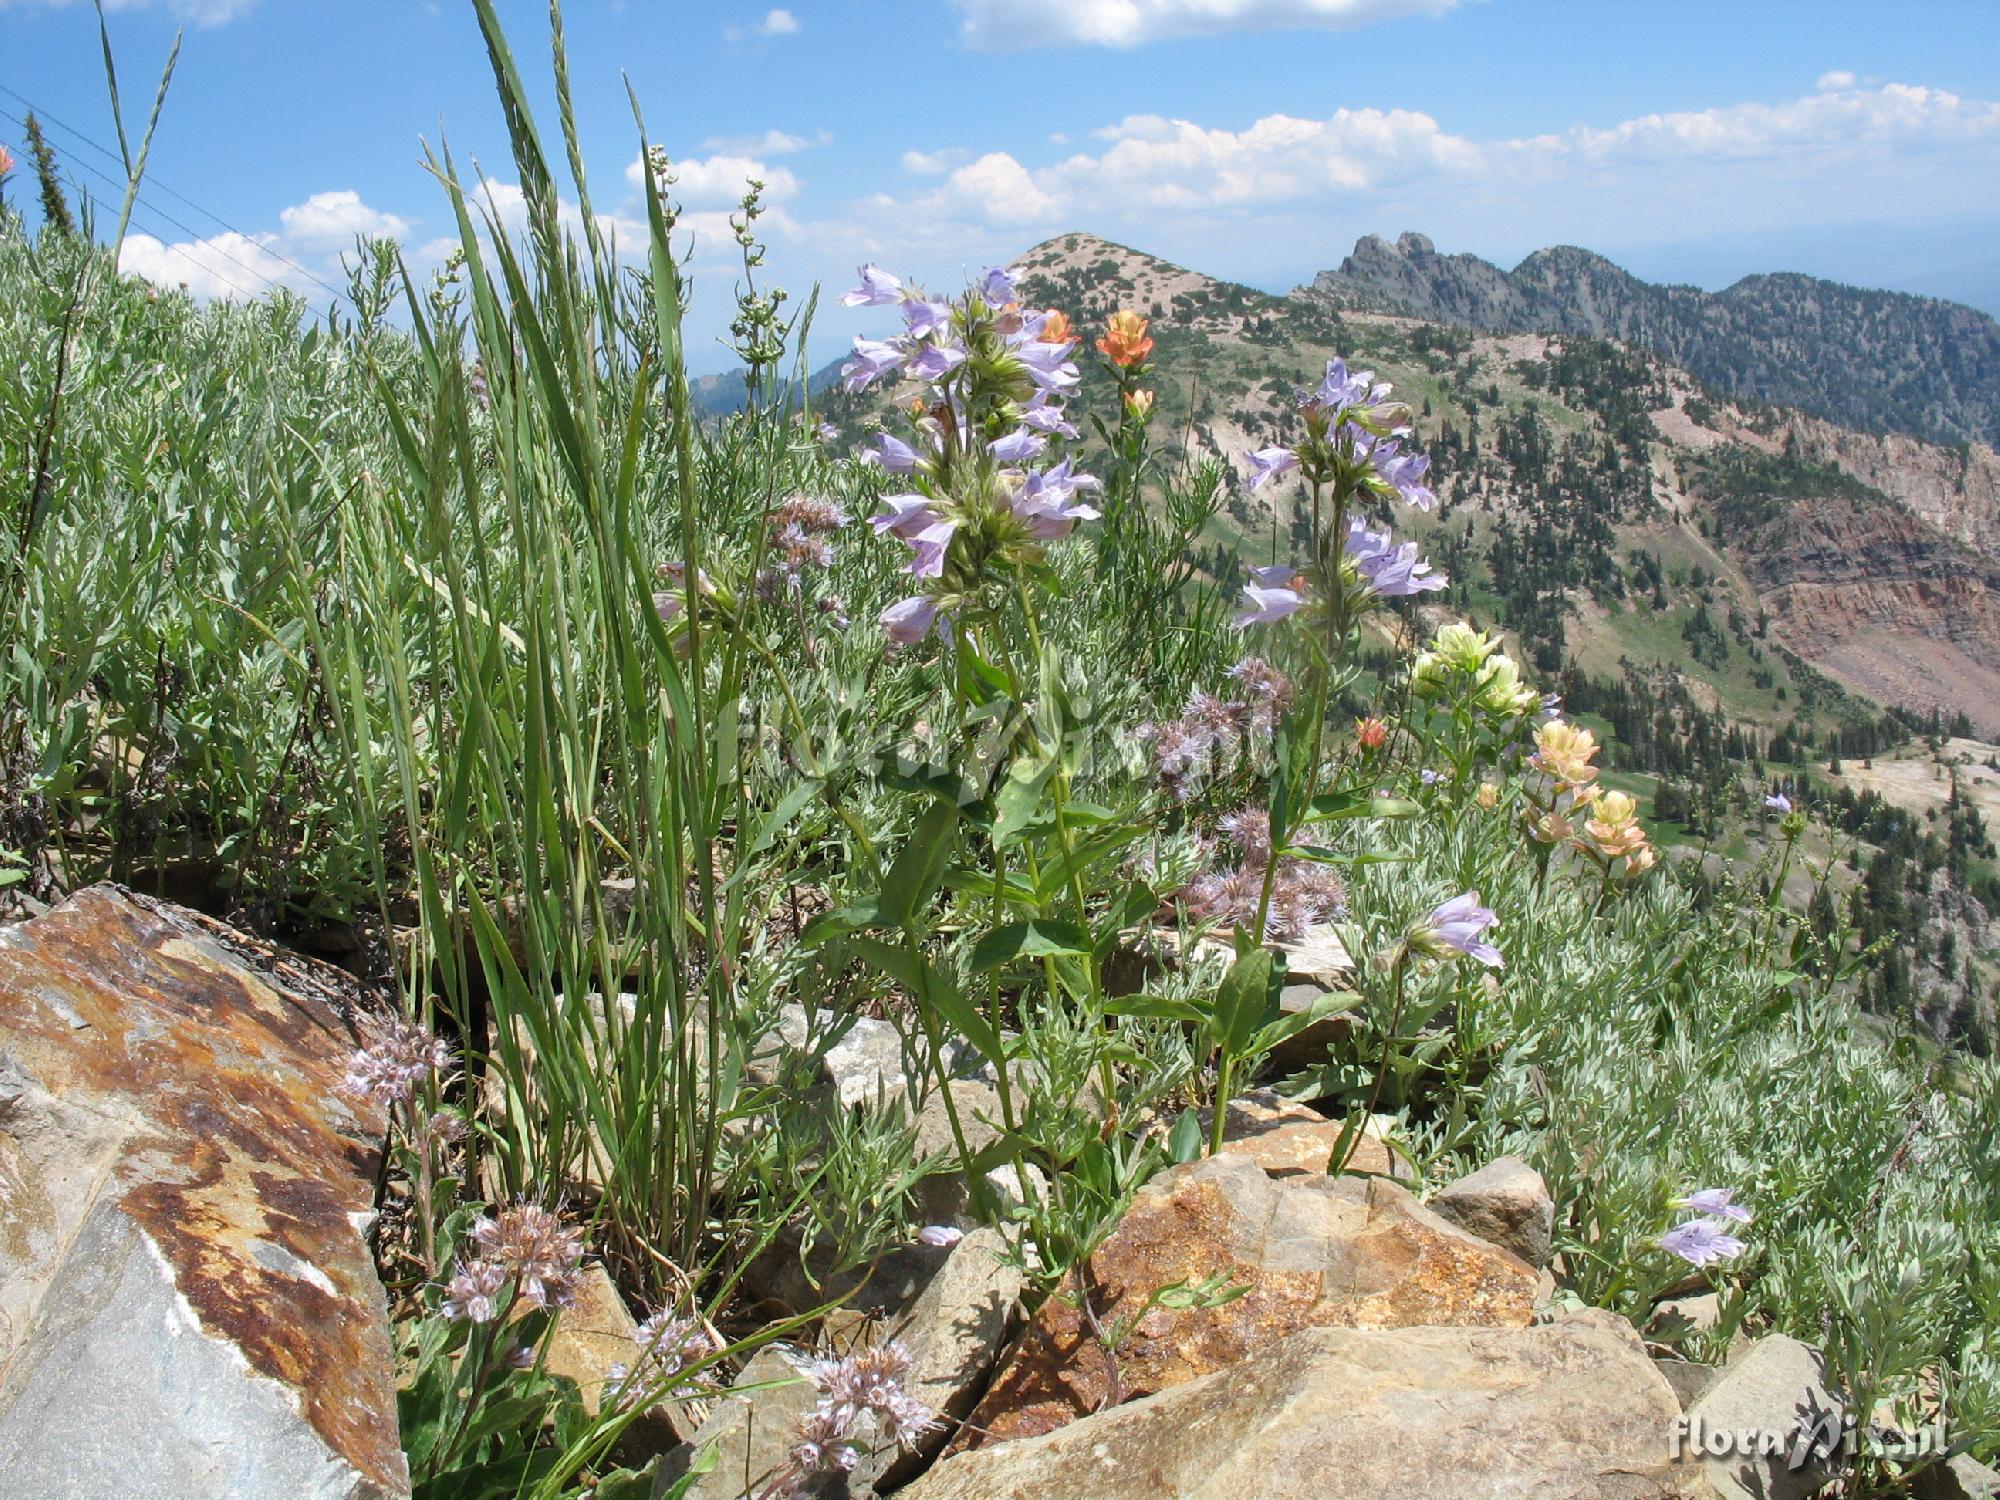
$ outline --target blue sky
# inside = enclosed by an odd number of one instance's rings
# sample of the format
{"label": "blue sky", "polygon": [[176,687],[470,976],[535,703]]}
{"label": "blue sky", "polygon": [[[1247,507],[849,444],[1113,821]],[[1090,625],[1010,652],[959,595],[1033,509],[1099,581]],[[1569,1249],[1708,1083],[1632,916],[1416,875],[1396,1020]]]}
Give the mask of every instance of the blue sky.
{"label": "blue sky", "polygon": [[[1508,264],[1545,243],[1588,244],[1647,276],[1718,286],[1754,270],[1791,269],[2000,305],[2000,4],[1701,3],[1697,0],[881,0],[760,4],[569,0],[565,24],[595,206],[624,236],[638,225],[637,140],[620,75],[632,77],[654,134],[676,160],[701,289],[697,368],[719,368],[730,276],[725,212],[753,170],[769,183],[769,273],[800,296],[817,279],[838,292],[864,258],[938,286],[1062,230],[1088,229],[1212,273],[1280,291],[1339,261],[1360,234],[1422,229],[1445,251],[1468,250]],[[447,226],[442,194],[420,167],[420,141],[446,135],[462,159],[475,157],[506,195],[514,176],[471,8],[457,0],[121,0],[109,15],[128,111],[141,111],[176,27],[187,34],[126,258],[127,268],[217,296],[285,280],[322,303],[355,231],[395,234],[418,264],[437,259]],[[0,0],[0,142],[19,148],[24,99],[67,127],[49,131],[79,187],[115,196],[88,168],[117,169],[78,137],[113,145],[92,9],[76,0]],[[547,79],[546,5],[500,0],[524,72]],[[862,315],[832,310],[815,336],[821,358],[866,326]]]}

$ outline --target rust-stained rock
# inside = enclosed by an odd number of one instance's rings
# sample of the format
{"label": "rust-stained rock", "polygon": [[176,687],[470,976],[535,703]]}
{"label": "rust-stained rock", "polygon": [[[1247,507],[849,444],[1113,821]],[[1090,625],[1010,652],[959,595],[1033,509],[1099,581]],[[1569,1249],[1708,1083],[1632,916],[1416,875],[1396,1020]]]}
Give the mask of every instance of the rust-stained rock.
{"label": "rust-stained rock", "polygon": [[381,1108],[339,1091],[350,1056],[380,1024],[356,983],[327,965],[283,954],[197,914],[102,885],[0,936],[0,1445],[7,1492],[49,1497],[172,1496],[179,1500],[370,1500],[407,1494],[384,1298],[366,1244],[385,1127]]}
{"label": "rust-stained rock", "polygon": [[[1140,1191],[1119,1227],[1041,1308],[972,1416],[958,1447],[971,1447],[1048,1432],[1121,1400],[1161,1391],[1253,1358],[1278,1338],[1308,1327],[1527,1326],[1536,1302],[1536,1273],[1515,1257],[1442,1221],[1399,1185],[1382,1178],[1271,1177],[1249,1157],[1225,1153],[1164,1172]],[[1140,1309],[1155,1290],[1176,1282],[1196,1283],[1217,1275],[1248,1290],[1220,1307]],[[1137,1316],[1113,1361],[1077,1303],[1086,1295],[1100,1330]]]}
{"label": "rust-stained rock", "polygon": [[1441,1500],[1679,1500],[1703,1494],[1699,1477],[1674,1461],[1671,1446],[1677,1403],[1628,1328],[1597,1318],[1531,1328],[1305,1329],[1271,1341],[1253,1359],[1036,1437],[951,1456],[898,1495],[900,1500]]}
{"label": "rust-stained rock", "polygon": [[[1228,1102],[1224,1125],[1224,1152],[1249,1157],[1273,1177],[1324,1175],[1344,1127],[1304,1104],[1283,1098],[1271,1090],[1250,1091]],[[1345,1171],[1358,1175],[1383,1175],[1409,1180],[1415,1176],[1408,1163],[1384,1142],[1380,1127],[1372,1120],[1353,1143]],[[1200,1111],[1200,1122],[1205,1133],[1212,1118],[1210,1109]]]}

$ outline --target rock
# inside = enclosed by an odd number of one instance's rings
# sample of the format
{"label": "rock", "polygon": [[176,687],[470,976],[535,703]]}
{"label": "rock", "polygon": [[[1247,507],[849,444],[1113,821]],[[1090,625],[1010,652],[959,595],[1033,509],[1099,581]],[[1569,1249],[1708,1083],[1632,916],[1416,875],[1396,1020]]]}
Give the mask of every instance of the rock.
{"label": "rock", "polygon": [[320,962],[282,953],[199,915],[110,886],[93,886],[34,921],[0,930],[0,1175],[7,1215],[0,1234],[0,1434],[7,1493],[55,1497],[155,1495],[184,1500],[381,1500],[410,1492],[398,1430],[389,1319],[366,1242],[386,1126],[382,1108],[340,1090],[352,1053],[377,1037],[382,1020],[357,982]]}
{"label": "rock", "polygon": [[[1832,1467],[1820,1462],[1805,1462],[1795,1471],[1788,1462],[1804,1430],[1805,1441],[1824,1435],[1837,1445],[1841,1436],[1842,1410],[1827,1389],[1824,1357],[1808,1345],[1775,1333],[1745,1345],[1733,1354],[1717,1378],[1685,1414],[1685,1451],[1701,1459],[1700,1467],[1710,1486],[1725,1500],[1798,1500],[1814,1494],[1832,1475]],[[1759,1455],[1755,1450],[1761,1435],[1776,1436],[1779,1453]]]}
{"label": "rock", "polygon": [[[1286,1099],[1267,1089],[1253,1090],[1228,1102],[1224,1125],[1224,1152],[1249,1157],[1273,1177],[1324,1176],[1343,1127],[1302,1103]],[[1382,1120],[1371,1121],[1354,1145],[1345,1170],[1351,1173],[1383,1175],[1409,1180],[1415,1175],[1408,1163],[1384,1142]],[[1209,1127],[1213,1112],[1205,1108],[1198,1113],[1204,1133]]]}
{"label": "rock", "polygon": [[1711,1293],[1666,1299],[1656,1305],[1647,1325],[1647,1334],[1662,1343],[1680,1344],[1694,1334],[1710,1332],[1718,1326],[1721,1319],[1719,1294]]}
{"label": "rock", "polygon": [[1718,1367],[1677,1358],[1655,1356],[1655,1365],[1674,1392],[1683,1411],[1692,1406],[1713,1384],[1721,1372]]}
{"label": "rock", "polygon": [[[587,1413],[594,1417],[599,1412],[608,1372],[613,1365],[633,1366],[637,1352],[636,1323],[602,1265],[588,1265],[578,1284],[575,1303],[556,1317],[543,1357],[546,1373],[576,1381]],[[620,1449],[635,1465],[670,1449],[698,1426],[682,1403],[662,1401],[645,1410],[625,1431],[620,1441]]]}
{"label": "rock", "polygon": [[1657,1500],[1693,1493],[1669,1453],[1676,1404],[1622,1319],[1610,1322],[1570,1321],[1539,1328],[1305,1329],[1273,1341],[1241,1364],[1080,1420],[1047,1435],[985,1447],[946,1459],[900,1495],[903,1500],[1391,1500]]}
{"label": "rock", "polygon": [[1549,1265],[1554,1214],[1554,1204],[1542,1176],[1519,1157],[1503,1156],[1442,1189],[1427,1202],[1435,1213],[1475,1235],[1506,1248],[1538,1269]]}
{"label": "rock", "polygon": [[1958,1455],[1942,1463],[1934,1463],[1919,1471],[1913,1482],[1912,1494],[1919,1500],[1990,1500],[2000,1493],[2000,1472],[1965,1455]]}
{"label": "rock", "polygon": [[[1352,1022],[1347,1011],[1338,1011],[1321,1017],[1278,1044],[1266,1058],[1263,1070],[1268,1076],[1281,1079],[1326,1061],[1330,1045]],[[1279,1003],[1281,1014],[1292,1015],[1303,1013],[1322,1003],[1330,988],[1317,982],[1294,980],[1281,988]]]}
{"label": "rock", "polygon": [[914,1361],[905,1388],[938,1411],[948,1422],[916,1456],[889,1450],[863,1459],[850,1484],[882,1487],[902,1482],[921,1468],[923,1460],[945,1444],[957,1422],[970,1412],[1019,1318],[1024,1279],[1020,1268],[1005,1260],[1006,1241],[995,1228],[979,1228],[966,1235],[905,1316],[885,1325],[882,1336],[898,1339],[910,1349]]}
{"label": "rock", "polygon": [[[971,1418],[959,1446],[974,1446],[1049,1432],[1107,1405],[1169,1388],[1260,1355],[1275,1339],[1305,1327],[1525,1326],[1534,1308],[1536,1273],[1515,1257],[1430,1214],[1407,1190],[1383,1178],[1271,1177],[1247,1156],[1224,1154],[1167,1170],[1140,1190],[1118,1228],[1039,1310]],[[1198,1283],[1214,1275],[1248,1290],[1223,1306],[1140,1309],[1155,1291],[1174,1282]],[[1134,1319],[1114,1363],[1077,1304],[1085,1287],[1100,1327]]]}
{"label": "rock", "polygon": [[[672,1483],[685,1475],[696,1455],[712,1447],[714,1464],[685,1491],[685,1500],[735,1500],[743,1494],[755,1495],[788,1462],[790,1450],[797,1437],[795,1421],[816,1406],[819,1394],[775,1345],[767,1345],[752,1356],[734,1382],[731,1393],[715,1402],[708,1416],[687,1445],[667,1455],[654,1491],[656,1496],[672,1493]],[[846,1495],[848,1487],[836,1476],[828,1482],[798,1492],[808,1496]]]}

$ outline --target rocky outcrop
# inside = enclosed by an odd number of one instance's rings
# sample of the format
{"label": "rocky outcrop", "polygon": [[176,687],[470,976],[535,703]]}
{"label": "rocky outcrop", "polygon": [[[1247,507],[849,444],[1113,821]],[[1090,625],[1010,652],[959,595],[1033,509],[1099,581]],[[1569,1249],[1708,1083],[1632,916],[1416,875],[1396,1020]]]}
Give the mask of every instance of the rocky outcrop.
{"label": "rocky outcrop", "polygon": [[0,932],[0,1185],[0,1449],[8,1493],[44,1497],[171,1496],[178,1500],[374,1500],[407,1494],[384,1299],[366,1243],[386,1125],[379,1108],[340,1091],[351,1054],[374,1037],[377,1021],[354,982],[318,962],[281,955],[199,915],[105,886],[88,889],[41,918]]}
{"label": "rocky outcrop", "polygon": [[1937,706],[1949,714],[1963,710],[1985,728],[2000,729],[2000,564],[1974,553],[1900,506],[1841,497],[1797,501],[1747,539],[1740,549],[1746,575],[1771,618],[1771,639],[1870,695],[1921,711]]}
{"label": "rocky outcrop", "polygon": [[[1258,1359],[1275,1340],[1308,1327],[1526,1326],[1537,1302],[1537,1275],[1517,1258],[1452,1226],[1425,1209],[1405,1188],[1382,1178],[1271,1177],[1249,1157],[1226,1153],[1165,1171],[1140,1190],[1118,1228],[1041,1307],[970,1420],[962,1445],[976,1446],[1047,1433],[1106,1407]],[[1163,1287],[1204,1284],[1242,1289],[1231,1301],[1154,1302]]]}
{"label": "rocky outcrop", "polygon": [[990,1446],[949,1458],[903,1493],[907,1500],[1207,1500],[1411,1500],[1416,1496],[1468,1500],[1654,1500],[1699,1494],[1697,1479],[1673,1461],[1669,1444],[1678,1404],[1622,1319],[1596,1314],[1530,1329],[1452,1328],[1368,1329],[1312,1328],[1270,1340],[1251,1359],[1033,1438]]}

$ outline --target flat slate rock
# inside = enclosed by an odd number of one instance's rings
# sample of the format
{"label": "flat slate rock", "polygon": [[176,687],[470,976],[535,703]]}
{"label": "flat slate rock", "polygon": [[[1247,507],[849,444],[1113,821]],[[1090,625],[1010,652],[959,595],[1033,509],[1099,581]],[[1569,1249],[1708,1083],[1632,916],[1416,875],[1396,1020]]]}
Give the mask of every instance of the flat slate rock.
{"label": "flat slate rock", "polygon": [[111,886],[92,887],[33,921],[0,931],[0,1458],[3,1492],[53,1500],[139,1495],[186,1500],[389,1500],[410,1491],[397,1425],[389,1322],[364,1232],[371,1221],[386,1124],[380,1107],[340,1091],[352,1053],[375,1038],[380,1018],[356,981],[322,963],[278,951],[197,914]]}

